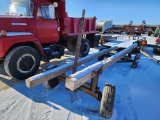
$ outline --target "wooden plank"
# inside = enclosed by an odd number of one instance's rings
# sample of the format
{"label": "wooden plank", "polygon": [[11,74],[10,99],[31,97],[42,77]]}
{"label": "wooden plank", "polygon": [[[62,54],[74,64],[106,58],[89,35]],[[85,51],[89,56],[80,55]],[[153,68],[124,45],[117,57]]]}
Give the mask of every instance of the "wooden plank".
{"label": "wooden plank", "polygon": [[99,77],[99,73],[97,73],[97,75],[91,79],[91,91],[94,93],[96,93],[97,90],[97,86]]}
{"label": "wooden plank", "polygon": [[93,71],[81,78],[80,78],[77,80],[71,76],[66,78],[66,85],[65,83],[66,88],[67,88],[72,91],[76,90],[77,89],[82,85],[84,84],[89,80],[97,75],[97,73],[98,69],[94,71]]}
{"label": "wooden plank", "polygon": [[85,11],[83,8],[82,15],[80,23],[79,31],[78,36],[76,49],[74,63],[72,73],[75,73],[77,69],[78,65],[78,61],[80,49],[82,36],[82,31],[84,24],[84,19]]}
{"label": "wooden plank", "polygon": [[136,40],[131,40],[127,41],[117,45],[118,47],[122,48],[126,48],[130,46],[132,44],[134,44],[132,43],[138,41]]}
{"label": "wooden plank", "polygon": [[[73,66],[73,62],[70,62],[72,63],[61,65],[63,66],[58,67],[54,69],[49,70],[45,72],[41,73],[31,77],[26,80],[26,86],[30,88],[32,88],[40,84],[42,84],[47,81],[60,75],[61,75],[69,70],[71,70]],[[78,65],[81,65],[96,58],[98,58],[98,57],[108,53],[113,50],[115,50],[119,48],[116,46],[108,49],[106,49],[102,51],[97,52],[93,54],[87,56],[83,58],[80,58],[78,61]]]}
{"label": "wooden plank", "polygon": [[83,86],[79,87],[78,91],[79,90],[89,95],[98,100],[98,94],[93,92],[89,90]]}
{"label": "wooden plank", "polygon": [[69,90],[73,91],[77,89],[82,85],[86,83],[87,81],[91,79],[97,75],[98,70],[103,69],[101,70],[105,69],[113,64],[119,60],[125,55],[130,52],[135,48],[137,47],[137,43],[134,44],[123,50],[115,54],[115,55],[105,59],[105,60],[98,62],[90,66],[87,66],[89,67],[82,69],[84,70],[79,71],[74,74],[73,74],[66,79],[66,85],[65,83],[66,88],[71,89]]}
{"label": "wooden plank", "polygon": [[[118,46],[120,48],[127,48],[134,43],[138,41],[141,41],[141,39],[137,40],[127,40],[124,42],[122,41],[122,43],[118,43],[121,42],[121,40],[117,40],[119,41],[115,40],[117,41],[114,40],[110,42],[109,42],[103,45],[106,46],[113,46],[111,47],[116,46]],[[112,42],[114,41],[115,41],[116,42]]]}

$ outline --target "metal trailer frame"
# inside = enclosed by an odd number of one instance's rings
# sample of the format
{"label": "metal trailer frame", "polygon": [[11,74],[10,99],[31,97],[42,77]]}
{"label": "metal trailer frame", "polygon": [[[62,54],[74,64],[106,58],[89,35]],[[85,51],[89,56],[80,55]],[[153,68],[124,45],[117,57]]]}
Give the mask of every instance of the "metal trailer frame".
{"label": "metal trailer frame", "polygon": [[[131,67],[137,67],[138,61],[140,59],[139,52],[140,54],[141,44],[142,40],[137,40],[137,41],[127,48],[122,48],[124,49],[119,50],[117,46],[109,48],[104,48],[104,50],[103,50],[91,55],[88,55],[87,57],[79,59],[78,62],[78,66],[89,61],[99,57],[106,56],[114,50],[115,51],[114,55],[96,63],[77,72],[69,76],[65,75],[65,73],[73,68],[74,63],[72,62],[50,70],[46,71],[42,73],[29,78],[26,81],[26,86],[30,88],[32,88],[40,84],[46,83],[47,84],[51,86],[55,86],[57,85],[57,81],[61,81],[65,82],[65,85],[68,90],[75,92],[79,90],[91,96],[99,101],[101,101],[100,114],[103,117],[110,118],[112,115],[113,106],[114,106],[115,89],[114,85],[106,84],[104,88],[103,94],[99,91],[98,82],[99,75],[101,74],[103,70],[112,65],[126,56],[127,59],[123,60],[133,62]],[[135,54],[135,56],[133,60],[131,58],[131,54]],[[109,108],[109,109],[105,106],[104,105],[104,101]],[[88,81],[90,80],[92,81],[89,85]],[[107,95],[111,96],[107,98],[106,97]],[[82,76],[81,72],[82,73],[84,74]],[[109,101],[107,100],[110,99]]]}

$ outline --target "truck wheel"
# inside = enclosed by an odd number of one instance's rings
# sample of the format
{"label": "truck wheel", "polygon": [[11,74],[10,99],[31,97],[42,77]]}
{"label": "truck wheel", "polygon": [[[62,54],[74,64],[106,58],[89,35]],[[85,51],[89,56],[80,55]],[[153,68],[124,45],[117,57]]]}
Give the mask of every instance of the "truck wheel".
{"label": "truck wheel", "polygon": [[80,57],[84,57],[88,55],[90,48],[90,43],[88,39],[83,39],[81,43],[80,52]]}
{"label": "truck wheel", "polygon": [[0,64],[4,63],[2,62],[4,61],[0,60]]}
{"label": "truck wheel", "polygon": [[39,68],[40,64],[40,57],[38,53],[34,48],[27,46],[19,46],[21,47],[17,47],[10,51],[7,55],[4,62],[4,68],[6,72],[8,75],[13,77],[14,78],[22,80],[27,78],[35,74]]}
{"label": "truck wheel", "polygon": [[109,85],[111,84],[106,84],[103,90],[101,103],[100,110],[100,114],[101,116],[109,119],[110,118],[111,118],[113,110],[115,95],[115,86]]}
{"label": "truck wheel", "polygon": [[76,51],[77,39],[76,38],[72,39],[70,39],[72,40],[68,39],[67,44],[67,49],[71,52],[75,52]]}

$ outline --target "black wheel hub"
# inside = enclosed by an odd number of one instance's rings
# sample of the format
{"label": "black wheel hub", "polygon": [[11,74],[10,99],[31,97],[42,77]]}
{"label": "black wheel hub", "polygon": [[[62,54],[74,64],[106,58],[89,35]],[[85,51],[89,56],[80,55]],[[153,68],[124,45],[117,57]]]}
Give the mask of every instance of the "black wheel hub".
{"label": "black wheel hub", "polygon": [[20,63],[20,68],[25,71],[27,71],[31,69],[34,63],[33,59],[30,57],[26,57],[22,59]]}
{"label": "black wheel hub", "polygon": [[34,64],[34,61],[32,57],[30,56],[25,56],[22,58],[21,59],[19,62],[19,69],[22,71],[29,71],[33,68]]}

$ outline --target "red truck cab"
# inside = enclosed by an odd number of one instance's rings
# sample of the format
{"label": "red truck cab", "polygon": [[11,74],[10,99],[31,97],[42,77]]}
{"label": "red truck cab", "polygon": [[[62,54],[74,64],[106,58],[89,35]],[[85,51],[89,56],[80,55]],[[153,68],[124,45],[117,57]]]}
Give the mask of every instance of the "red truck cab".
{"label": "red truck cab", "polygon": [[[0,5],[4,7],[0,7],[0,32],[1,30],[0,37],[0,59],[4,60],[4,67],[7,74],[17,79],[25,79],[35,74],[39,68],[41,60],[45,61],[49,61],[51,59],[55,58],[59,58],[64,55],[64,47],[68,48],[69,51],[74,52],[76,48],[75,48],[77,39],[80,21],[82,19],[78,18],[68,17],[65,6],[65,0],[1,0]],[[83,35],[85,36],[82,41],[80,55],[83,57],[87,55],[89,51],[90,47],[95,47],[95,36],[96,28],[95,30],[96,21],[96,17],[90,18],[85,18],[83,29]]]}

